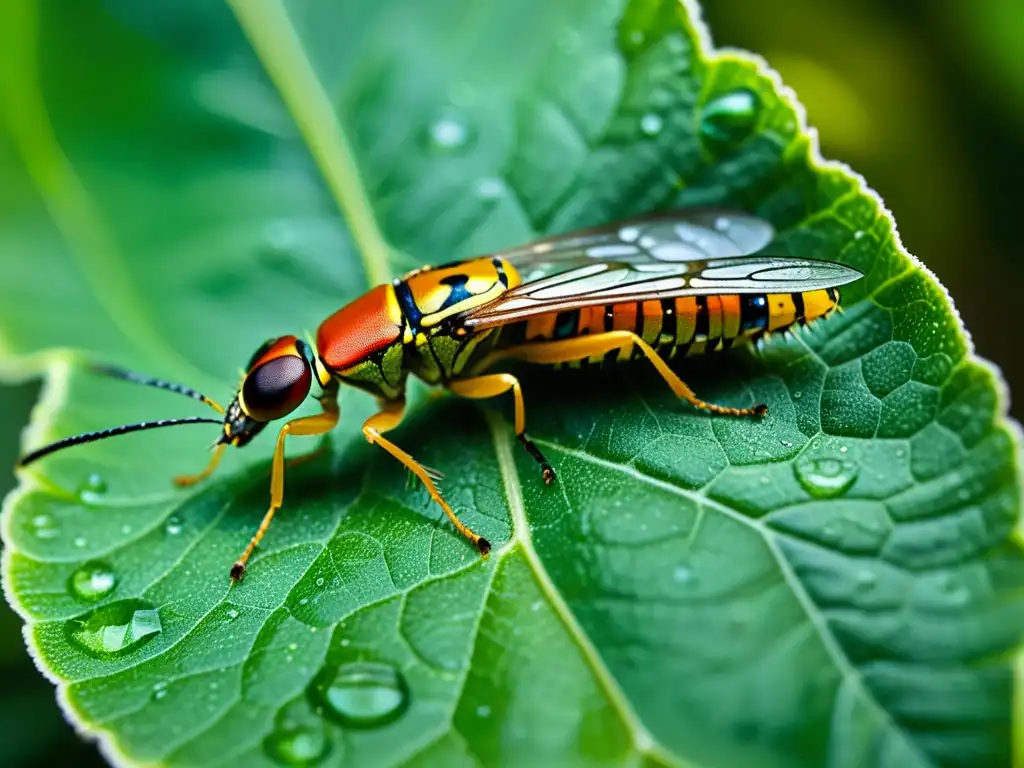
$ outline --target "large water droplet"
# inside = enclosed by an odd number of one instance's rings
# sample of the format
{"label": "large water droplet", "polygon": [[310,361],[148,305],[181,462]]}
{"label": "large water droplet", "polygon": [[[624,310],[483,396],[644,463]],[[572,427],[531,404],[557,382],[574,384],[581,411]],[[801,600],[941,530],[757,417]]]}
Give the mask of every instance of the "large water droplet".
{"label": "large water droplet", "polygon": [[794,463],[794,474],[800,483],[808,493],[817,498],[830,498],[843,494],[855,482],[858,472],[857,464],[852,461],[835,458],[819,458],[805,457]]}
{"label": "large water droplet", "polygon": [[699,132],[705,143],[716,149],[726,149],[738,146],[749,137],[756,127],[760,109],[760,102],[757,94],[747,89],[740,89],[717,97],[706,103],[701,113]]}
{"label": "large water droplet", "polygon": [[648,136],[655,136],[663,129],[663,120],[661,116],[655,113],[647,113],[641,118],[640,125],[641,131]]}
{"label": "large water droplet", "polygon": [[87,601],[97,601],[108,595],[115,587],[117,583],[117,578],[112,568],[105,563],[95,561],[84,564],[74,571],[69,580],[69,588],[74,596]]}
{"label": "large water droplet", "polygon": [[79,485],[77,491],[77,495],[82,503],[88,505],[98,503],[101,497],[105,494],[108,489],[107,482],[100,474],[93,472],[88,475]]}
{"label": "large water droplet", "polygon": [[69,640],[78,648],[90,655],[102,658],[120,655],[136,649],[152,640],[162,629],[159,612],[151,605],[135,598],[108,604],[66,622],[65,632]]}
{"label": "large water droplet", "polygon": [[319,762],[327,755],[330,746],[325,727],[322,723],[300,725],[285,723],[274,730],[264,741],[264,748],[270,758],[280,764],[288,766],[303,766],[314,765]]}
{"label": "large water droplet", "polygon": [[409,703],[409,689],[404,677],[396,668],[388,664],[373,662],[352,662],[335,669],[328,669],[313,683],[316,696],[323,706],[325,714],[343,724],[355,728],[373,728],[392,722],[403,714]]}
{"label": "large water droplet", "polygon": [[453,112],[447,112],[430,123],[426,130],[425,143],[428,150],[434,153],[448,154],[464,150],[468,147],[474,138],[474,134],[468,122],[461,116]]}

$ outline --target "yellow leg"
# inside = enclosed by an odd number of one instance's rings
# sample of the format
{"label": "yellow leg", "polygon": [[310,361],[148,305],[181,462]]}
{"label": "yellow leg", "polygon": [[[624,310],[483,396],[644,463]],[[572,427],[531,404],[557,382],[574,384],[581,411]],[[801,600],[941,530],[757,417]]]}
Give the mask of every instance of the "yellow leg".
{"label": "yellow leg", "polygon": [[381,411],[367,419],[362,428],[363,435],[370,444],[377,444],[399,461],[421,481],[434,501],[439,504],[458,532],[471,541],[483,555],[487,555],[491,547],[488,540],[478,535],[460,521],[451,508],[442,497],[429,472],[410,455],[382,436],[382,434],[396,428],[403,418],[405,405],[404,401],[383,401]]}
{"label": "yellow leg", "polygon": [[515,408],[515,429],[517,437],[527,451],[541,467],[543,480],[547,484],[551,484],[555,478],[554,470],[537,447],[525,434],[525,407],[520,384],[514,376],[504,373],[498,373],[449,382],[446,386],[451,392],[462,397],[473,399],[485,399],[498,396],[510,390],[513,392]]}
{"label": "yellow leg", "polygon": [[557,341],[533,343],[496,351],[482,361],[476,370],[482,370],[503,358],[512,358],[534,363],[547,364],[571,362],[605,354],[609,352],[634,346],[640,349],[677,396],[685,400],[695,407],[715,413],[736,416],[764,416],[767,412],[767,405],[760,404],[752,408],[736,408],[721,406],[701,400],[669,367],[657,352],[635,333],[625,330],[616,330]]}
{"label": "yellow leg", "polygon": [[310,436],[323,434],[331,430],[337,423],[339,414],[337,404],[333,397],[324,397],[321,401],[323,412],[316,415],[300,418],[287,423],[280,429],[272,461],[271,486],[271,500],[270,505],[259,526],[243,553],[232,567],[230,573],[232,580],[237,581],[243,577],[248,560],[268,529],[275,513],[283,504],[283,496],[285,461],[284,451],[286,438],[289,434],[300,436]]}
{"label": "yellow leg", "polygon": [[226,443],[219,443],[215,447],[211,458],[207,466],[197,474],[175,477],[172,482],[181,487],[187,487],[195,484],[209,477],[215,470],[219,464],[226,446]]}

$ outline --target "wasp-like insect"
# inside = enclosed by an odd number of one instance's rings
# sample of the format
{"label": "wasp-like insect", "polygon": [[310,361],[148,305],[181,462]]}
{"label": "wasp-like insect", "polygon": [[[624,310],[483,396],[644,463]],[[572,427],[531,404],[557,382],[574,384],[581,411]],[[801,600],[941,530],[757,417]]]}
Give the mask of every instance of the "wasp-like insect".
{"label": "wasp-like insect", "polygon": [[524,403],[519,381],[509,373],[489,372],[498,361],[577,365],[644,359],[653,366],[676,395],[699,409],[731,416],[762,416],[767,406],[725,407],[700,400],[665,361],[720,350],[829,315],[839,304],[837,287],[862,277],[858,271],[830,262],[755,254],[775,237],[769,222],[737,211],[688,209],[560,235],[500,253],[417,270],[367,292],[325,319],[318,329],[315,349],[292,334],[266,341],[249,360],[243,382],[226,410],[191,388],[108,366],[95,366],[106,375],[172,391],[201,400],[223,414],[223,421],[196,417],[133,424],[67,438],[38,449],[21,459],[21,467],[59,449],[129,432],[188,423],[218,423],[223,429],[208,466],[199,474],[174,480],[186,487],[213,473],[226,445],[245,446],[270,422],[287,417],[306,399],[316,379],[321,413],[288,421],[280,429],[272,462],[269,510],[229,574],[237,581],[283,502],[286,436],[321,435],[338,422],[337,392],[341,382],[367,391],[379,398],[380,410],[361,427],[366,440],[383,448],[417,476],[460,533],[486,555],[491,543],[463,524],[435,486],[435,475],[385,436],[403,421],[405,382],[409,373],[462,397],[477,399],[513,393],[515,433],[548,484],[555,480],[555,471],[527,434]]}

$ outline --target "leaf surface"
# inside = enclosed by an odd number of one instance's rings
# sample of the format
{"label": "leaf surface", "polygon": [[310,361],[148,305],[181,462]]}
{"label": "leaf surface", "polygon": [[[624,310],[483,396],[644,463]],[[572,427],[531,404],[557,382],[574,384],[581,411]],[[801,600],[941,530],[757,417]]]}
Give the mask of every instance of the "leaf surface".
{"label": "leaf surface", "polygon": [[[25,446],[89,429],[196,409],[168,395],[90,376],[79,365],[83,353],[189,383],[225,401],[247,356],[268,336],[309,331],[338,306],[404,269],[519,244],[535,236],[670,207],[727,203],[766,216],[778,228],[778,252],[843,261],[867,275],[843,291],[846,312],[802,333],[687,367],[687,381],[705,398],[728,405],[769,404],[766,421],[729,420],[692,412],[643,368],[598,375],[523,373],[530,431],[560,473],[548,488],[514,439],[507,409],[423,398],[394,440],[445,475],[444,492],[465,521],[495,545],[481,561],[395,462],[362,441],[357,428],[374,404],[348,391],[327,452],[287,472],[286,503],[240,586],[230,587],[226,572],[266,510],[270,435],[231,456],[214,480],[187,492],[170,487],[170,476],[199,469],[212,434],[197,427],[124,437],[56,455],[26,474],[4,509],[6,595],[27,620],[30,646],[79,728],[98,735],[117,762],[178,765],[341,764],[376,765],[1003,765],[1011,752],[1012,658],[1023,627],[1017,450],[996,373],[976,359],[941,286],[902,249],[888,213],[850,170],[821,161],[793,100],[764,65],[738,53],[714,53],[692,8],[665,1],[551,3],[546,0],[204,3],[14,3],[0,11],[0,96],[3,100],[0,349],[11,376],[45,369],[48,383]],[[295,439],[293,456],[315,447]]]}

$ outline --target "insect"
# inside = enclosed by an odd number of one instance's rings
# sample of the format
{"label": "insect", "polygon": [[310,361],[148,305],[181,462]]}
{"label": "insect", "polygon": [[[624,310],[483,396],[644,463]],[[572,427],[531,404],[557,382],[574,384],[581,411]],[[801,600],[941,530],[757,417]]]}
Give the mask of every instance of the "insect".
{"label": "insect", "polygon": [[289,416],[311,393],[320,401],[320,413],[287,421],[279,430],[271,468],[269,507],[254,535],[230,571],[231,580],[241,579],[251,556],[283,502],[287,435],[322,435],[339,421],[337,394],[342,383],[376,395],[381,408],[362,425],[363,436],[398,460],[421,481],[456,529],[486,556],[491,543],[462,523],[436,486],[437,476],[385,436],[403,421],[405,384],[410,374],[464,398],[481,399],[512,393],[516,438],[538,465],[544,483],[555,481],[555,470],[527,434],[524,401],[519,381],[512,374],[492,371],[495,364],[509,360],[572,366],[646,360],[679,398],[702,410],[735,417],[764,416],[767,406],[727,407],[700,400],[669,365],[667,361],[720,350],[829,315],[839,306],[838,287],[861,277],[858,271],[830,262],[755,254],[775,237],[770,223],[739,211],[693,209],[656,215],[556,236],[506,251],[434,267],[422,267],[367,292],[325,319],[318,329],[314,347],[291,334],[268,340],[252,355],[239,388],[226,409],[191,388],[111,366],[93,366],[101,374],[190,396],[216,409],[223,418],[192,417],[131,424],[62,439],[24,456],[21,467],[57,450],[130,432],[189,423],[217,423],[222,430],[207,467],[196,475],[174,479],[178,485],[189,486],[213,474],[226,446],[245,446],[270,423]]}

